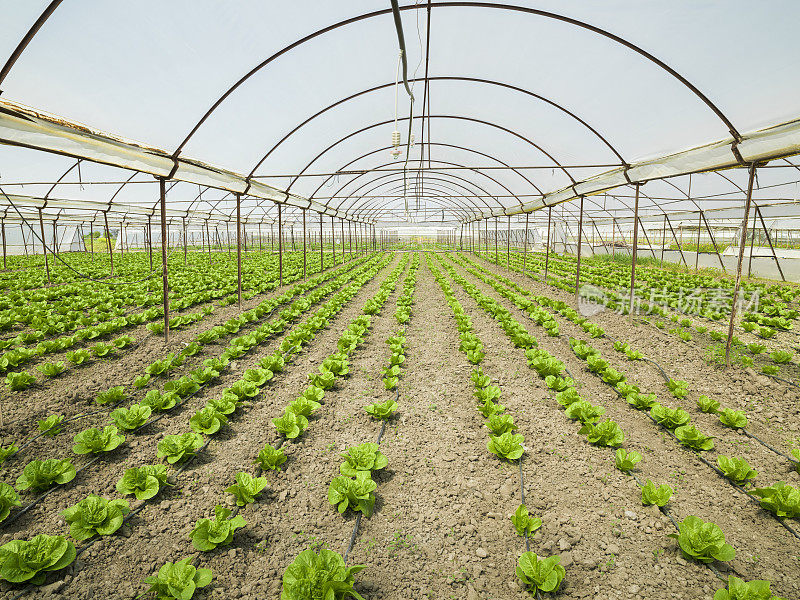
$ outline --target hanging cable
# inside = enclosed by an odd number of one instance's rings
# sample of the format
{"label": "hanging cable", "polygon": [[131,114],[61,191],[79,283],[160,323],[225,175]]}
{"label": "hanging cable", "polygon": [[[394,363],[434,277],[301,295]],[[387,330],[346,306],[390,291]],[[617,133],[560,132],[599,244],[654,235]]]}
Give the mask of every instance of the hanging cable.
{"label": "hanging cable", "polygon": [[410,99],[409,118],[406,154],[403,171],[403,192],[406,209],[408,209],[407,190],[407,170],[411,147],[410,143],[413,123],[413,116],[414,96],[408,81],[408,71],[406,47],[398,2],[397,0],[391,0],[392,11],[400,49],[400,54],[402,65],[404,87]]}

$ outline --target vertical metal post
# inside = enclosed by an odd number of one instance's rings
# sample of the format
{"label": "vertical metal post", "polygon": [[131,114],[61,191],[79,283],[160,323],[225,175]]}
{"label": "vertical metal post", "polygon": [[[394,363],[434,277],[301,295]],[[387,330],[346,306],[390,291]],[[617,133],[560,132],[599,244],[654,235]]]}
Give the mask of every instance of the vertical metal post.
{"label": "vertical metal post", "polygon": [[551,231],[551,226],[552,206],[548,206],[548,218],[547,235],[547,239],[545,251],[546,256],[545,261],[545,266],[544,279],[545,285],[547,282],[547,278],[549,262],[550,247]]}
{"label": "vertical metal post", "polygon": [[341,254],[342,256],[342,262],[344,263],[345,259],[344,257],[346,248],[346,244],[344,230],[344,219],[343,217],[340,221],[341,230],[342,250]]}
{"label": "vertical metal post", "polygon": [[42,240],[44,257],[45,261],[46,271],[48,283],[51,282],[49,266],[45,237],[44,225],[43,224],[42,208],[38,208],[39,215],[41,236]]}
{"label": "vertical metal post", "polygon": [[[152,233],[152,229],[151,216],[148,216],[148,224],[147,228],[148,232],[148,242],[149,254],[150,270],[152,273],[153,267],[153,256]],[[93,246],[93,240],[92,243]]]}
{"label": "vertical metal post", "polygon": [[[205,222],[206,232],[206,237],[208,245],[209,259],[209,265],[212,264],[212,244],[208,222],[207,218]],[[151,256],[152,254],[152,248],[151,250]]]}
{"label": "vertical metal post", "polygon": [[698,227],[697,241],[696,252],[696,259],[695,270],[698,270],[699,263],[700,245],[700,231],[702,224],[702,210],[699,210]]}
{"label": "vertical metal post", "polygon": [[768,230],[766,227],[760,208],[757,203],[753,203],[755,207],[756,213],[758,216],[762,225],[764,231],[766,235],[766,239],[768,243],[777,267],[782,279],[785,283],[786,280],[779,261],[774,249],[774,247]]}
{"label": "vertical metal post", "polygon": [[511,217],[509,214],[508,219],[507,242],[507,270],[510,270],[510,252],[511,230]]}
{"label": "vertical metal post", "polygon": [[665,213],[664,217],[664,221],[662,229],[662,245],[660,263],[660,267],[664,267],[663,266],[665,247],[665,237],[667,225],[667,218]]}
{"label": "vertical metal post", "polygon": [[111,270],[111,276],[114,276],[113,250],[111,246],[110,230],[108,224],[107,211],[103,211],[104,218],[106,241],[107,248],[109,253]]}
{"label": "vertical metal post", "polygon": [[629,312],[630,319],[632,323],[633,317],[634,293],[635,281],[635,274],[637,257],[638,239],[638,213],[640,189],[640,185],[638,182],[635,187],[635,210],[634,221],[633,244],[632,255],[631,278]]}
{"label": "vertical metal post", "polygon": [[186,219],[185,217],[182,217],[183,231],[184,258],[184,265],[187,266],[188,256],[188,242],[187,238]]}
{"label": "vertical metal post", "polygon": [[612,236],[611,240],[612,250],[612,256],[615,256],[616,254],[615,234],[616,230],[616,219],[612,217]]}
{"label": "vertical metal post", "polygon": [[336,254],[335,249],[336,251],[335,240],[335,225],[334,218],[335,217],[331,216],[331,224],[332,228],[331,235],[332,245],[333,261],[333,265],[336,266]]}
{"label": "vertical metal post", "polygon": [[494,237],[496,254],[495,259],[495,264],[499,266],[499,262],[498,241],[498,231],[499,217],[495,217],[495,233]]}
{"label": "vertical metal post", "polygon": [[485,236],[484,234],[485,240],[485,253],[488,257],[489,250],[488,233],[488,218],[486,218],[485,221]]}
{"label": "vertical metal post", "polygon": [[274,254],[274,223],[270,223],[270,236],[271,248],[270,250],[271,254]]}
{"label": "vertical metal post", "polygon": [[682,260],[686,268],[688,268],[688,264],[685,258],[682,248],[682,242],[678,238],[671,224],[671,221],[666,214],[665,219],[678,246],[678,249]]}
{"label": "vertical metal post", "polygon": [[302,209],[303,236],[303,279],[305,280],[307,277],[307,247],[306,243],[307,241],[306,218],[306,209]]}
{"label": "vertical metal post", "polygon": [[580,196],[580,201],[579,224],[578,228],[577,251],[576,278],[575,291],[576,305],[579,297],[580,281],[580,268],[582,244],[582,229],[584,209],[584,196]]}
{"label": "vertical metal post", "polygon": [[54,257],[58,254],[58,248],[57,225],[57,219],[54,219],[53,224],[53,240],[52,253]]}
{"label": "vertical metal post", "polygon": [[[753,223],[751,232],[750,236],[750,248],[748,264],[748,270],[747,277],[750,278],[751,276],[751,271],[754,245],[756,226],[756,216],[754,213],[753,218]],[[746,232],[747,228],[745,227],[742,234],[746,236]]]}
{"label": "vertical metal post", "polygon": [[235,194],[236,200],[236,230],[237,252],[237,283],[238,305],[241,309],[242,301],[242,264],[241,221],[241,194]]}
{"label": "vertical metal post", "polygon": [[[91,247],[90,245],[91,258],[92,264],[94,261],[94,247],[93,226],[93,219],[90,223],[90,237]],[[151,258],[151,269],[152,267],[152,256]]]}
{"label": "vertical metal post", "polygon": [[526,269],[527,249],[528,241],[529,221],[529,217],[530,213],[526,213],[525,234],[524,239],[523,262],[523,266],[522,271],[523,277],[526,273]]}
{"label": "vertical metal post", "polygon": [[3,270],[7,269],[7,246],[5,228],[5,223],[4,218],[0,221],[0,230],[2,233],[2,239],[3,261]]}
{"label": "vertical metal post", "polygon": [[324,262],[324,245],[323,228],[324,222],[323,215],[324,214],[320,213],[320,272],[324,271],[325,267]]}
{"label": "vertical metal post", "polygon": [[166,238],[167,234],[166,215],[166,181],[164,177],[159,178],[160,196],[160,216],[161,224],[162,272],[163,294],[164,324],[164,334],[165,344],[169,344],[169,307],[168,284],[168,264]]}
{"label": "vertical metal post", "polygon": [[262,253],[262,239],[261,222],[259,222],[258,225],[259,246],[259,253]]}
{"label": "vertical metal post", "polygon": [[283,250],[282,222],[281,211],[281,203],[278,203],[278,243],[279,265],[279,283],[282,287],[283,283],[283,258],[282,254]]}
{"label": "vertical metal post", "polygon": [[748,184],[745,207],[742,223],[742,235],[740,241],[737,268],[731,312],[726,343],[726,366],[730,366],[730,351],[733,335],[734,325],[741,281],[742,269],[747,233],[747,227],[754,183],[756,172],[756,166],[753,162],[749,168],[749,173]]}

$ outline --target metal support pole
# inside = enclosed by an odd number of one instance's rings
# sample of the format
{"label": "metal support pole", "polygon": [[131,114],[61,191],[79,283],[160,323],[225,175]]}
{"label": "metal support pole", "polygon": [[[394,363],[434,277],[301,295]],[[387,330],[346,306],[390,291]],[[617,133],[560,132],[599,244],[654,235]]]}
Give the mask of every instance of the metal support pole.
{"label": "metal support pole", "polygon": [[702,210],[699,211],[698,226],[697,242],[696,251],[696,261],[695,270],[698,270],[699,263],[700,245],[700,231],[702,224]]}
{"label": "metal support pole", "polygon": [[489,249],[488,234],[488,218],[486,218],[485,221],[485,252],[488,258]]}
{"label": "metal support pole", "polygon": [[[153,257],[152,234],[152,227],[151,218],[149,215],[148,219],[148,223],[147,227],[148,235],[147,234],[149,253],[150,270],[152,273],[153,267]],[[93,246],[93,240],[92,243]]]}
{"label": "metal support pole", "polygon": [[44,229],[42,212],[42,208],[38,208],[39,215],[41,236],[42,240],[44,257],[45,261],[46,271],[48,283],[51,283],[49,264],[47,255],[47,251],[45,239],[45,233]]}
{"label": "metal support pole", "polygon": [[306,217],[306,209],[302,209],[303,235],[303,279],[305,280],[307,276],[307,240]]}
{"label": "metal support pole", "polygon": [[7,249],[6,245],[7,245],[5,229],[5,222],[3,218],[0,222],[0,230],[2,233],[2,239],[3,261],[3,270],[7,269]]}
{"label": "metal support pole", "polygon": [[350,258],[352,259],[353,250],[352,245],[352,223],[348,218],[348,236],[349,250]]}
{"label": "metal support pole", "polygon": [[334,218],[335,217],[331,216],[331,222],[332,228],[331,237],[332,243],[333,263],[334,267],[336,264],[336,254],[335,249],[336,251],[335,240],[335,225]]}
{"label": "metal support pole", "polygon": [[341,254],[343,263],[344,263],[344,256],[346,248],[345,236],[344,231],[344,221],[343,217],[340,221],[341,230],[342,250]]}
{"label": "metal support pole", "polygon": [[545,263],[544,282],[547,283],[547,278],[549,262],[550,247],[551,233],[551,227],[552,205],[548,209],[548,218],[547,235],[547,239],[545,251],[546,256]]}
{"label": "metal support pole", "polygon": [[187,236],[186,221],[185,217],[182,217],[183,231],[184,258],[184,264],[186,267],[188,260],[188,243]]}
{"label": "metal support pole", "polygon": [[[93,226],[93,219],[90,223],[90,240],[91,244],[90,248],[91,258],[92,264],[94,261],[94,247]],[[152,256],[151,258],[151,270],[152,268]]]}
{"label": "metal support pole", "polygon": [[113,278],[114,274],[113,250],[111,246],[110,230],[108,225],[107,212],[106,210],[103,214],[104,216],[105,231],[106,239],[106,243],[110,258],[111,274]]}
{"label": "metal support pole", "polygon": [[511,230],[511,217],[509,214],[508,218],[507,241],[507,270],[510,270],[510,252]]}
{"label": "metal support pole", "polygon": [[667,225],[667,218],[665,213],[664,217],[664,221],[662,229],[662,247],[661,252],[660,267],[664,267],[663,266],[665,247],[665,237]]}
{"label": "metal support pole", "polygon": [[754,202],[755,209],[763,228],[774,259],[782,279],[785,283],[786,280],[779,261],[774,249],[774,247],[768,229],[767,229],[759,206]]}
{"label": "metal support pole", "polygon": [[649,248],[650,248],[653,259],[656,260],[656,256],[654,252],[653,247],[649,239],[649,237],[643,223],[639,217],[638,221],[642,229],[642,231],[644,235]]}
{"label": "metal support pole", "polygon": [[744,214],[742,222],[742,234],[739,246],[739,251],[737,265],[737,270],[734,289],[733,299],[726,343],[726,366],[730,366],[730,349],[732,341],[738,298],[740,289],[742,269],[747,233],[747,227],[754,183],[756,172],[756,166],[753,162],[749,168],[749,173],[748,184]]}
{"label": "metal support pole", "polygon": [[282,254],[283,250],[282,222],[281,211],[281,205],[282,204],[278,203],[278,243],[279,265],[279,285],[283,286],[283,258]]}
{"label": "metal support pole", "polygon": [[701,209],[701,215],[706,228],[714,248],[723,272],[725,271],[725,267],[721,257],[717,246],[712,232],[706,218]]}
{"label": "metal support pole", "polygon": [[261,226],[261,222],[259,222],[258,225],[259,246],[259,253],[263,252],[262,251],[262,237]]}
{"label": "metal support pole", "polygon": [[57,220],[53,220],[53,240],[52,253],[54,257],[58,254],[58,248],[57,225]]}
{"label": "metal support pole", "polygon": [[616,227],[616,221],[613,217],[612,220],[612,237],[611,241],[612,251],[612,256],[614,256],[615,258],[616,252],[615,233],[616,233],[615,229]]}
{"label": "metal support pole", "polygon": [[524,241],[523,262],[523,266],[522,271],[523,277],[526,273],[526,267],[527,251],[529,228],[529,217],[530,213],[526,213],[526,217],[525,232]]}
{"label": "metal support pole", "polygon": [[324,263],[324,245],[323,228],[324,222],[322,213],[320,213],[320,272],[324,271],[325,268]]}
{"label": "metal support pole", "polygon": [[666,214],[665,219],[678,246],[678,249],[682,260],[685,266],[688,268],[688,264],[682,249],[682,244],[679,240],[671,224],[671,221]]}
{"label": "metal support pole", "polygon": [[235,194],[236,200],[236,230],[237,252],[237,283],[238,305],[241,309],[242,301],[242,254],[241,231],[241,194]]}
{"label": "metal support pole", "polygon": [[[747,277],[750,278],[751,276],[751,271],[754,245],[756,226],[756,216],[754,213],[753,218],[753,223],[751,231],[750,244],[750,248],[748,264],[748,270]],[[743,235],[745,235],[746,227],[743,231]]]}
{"label": "metal support pole", "polygon": [[576,276],[575,293],[576,305],[579,297],[580,281],[580,268],[582,244],[582,229],[584,209],[584,196],[580,196],[580,205],[579,220],[577,244],[577,253]]}
{"label": "metal support pole", "polygon": [[495,259],[495,264],[499,266],[499,262],[498,241],[498,237],[499,217],[495,217],[495,235],[494,237],[496,254]]}
{"label": "metal support pole", "polygon": [[635,187],[635,210],[634,221],[633,244],[632,254],[631,277],[629,312],[629,316],[632,323],[633,317],[634,294],[635,282],[635,274],[637,257],[638,243],[638,222],[639,218],[638,213],[640,189],[640,185],[638,182]]}
{"label": "metal support pole", "polygon": [[163,299],[164,319],[164,334],[165,344],[169,344],[169,307],[168,284],[168,264],[166,238],[167,234],[166,215],[166,181],[163,177],[159,178],[160,190],[160,206],[162,262]]}

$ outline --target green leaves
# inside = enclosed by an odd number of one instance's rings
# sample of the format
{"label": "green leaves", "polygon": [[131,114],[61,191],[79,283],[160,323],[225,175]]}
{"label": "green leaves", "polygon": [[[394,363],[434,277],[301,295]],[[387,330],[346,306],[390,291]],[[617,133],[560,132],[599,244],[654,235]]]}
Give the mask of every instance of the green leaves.
{"label": "green leaves", "polygon": [[340,467],[341,474],[348,477],[355,477],[361,471],[366,471],[370,473],[375,470],[379,470],[385,468],[388,464],[388,458],[380,452],[379,445],[375,443],[367,442],[351,448],[341,455],[345,460]]}
{"label": "green leaves", "polygon": [[203,551],[210,551],[221,545],[229,545],[232,541],[236,529],[246,526],[246,522],[242,516],[238,515],[231,519],[227,518],[232,514],[231,510],[218,504],[215,508],[215,519],[202,518],[198,520],[190,535],[193,546],[197,549]]}
{"label": "green leaves", "polygon": [[752,493],[761,498],[760,505],[767,510],[772,512],[779,517],[795,518],[800,517],[800,490],[782,481],[780,481],[769,487],[752,489]]}
{"label": "green leaves", "polygon": [[54,363],[44,363],[36,367],[41,373],[47,377],[52,378],[56,377],[65,371],[66,367],[63,361],[61,361]]}
{"label": "green leaves", "polygon": [[310,399],[305,396],[300,396],[289,404],[287,408],[296,414],[308,418],[315,411],[321,407],[320,403]]}
{"label": "green leaves", "polygon": [[588,442],[595,445],[613,447],[618,446],[624,441],[624,433],[617,423],[611,420],[606,421],[598,424],[586,423],[582,426],[578,433],[582,435],[586,435]]}
{"label": "green leaves", "polygon": [[308,421],[306,417],[297,414],[292,411],[290,407],[287,407],[283,415],[272,419],[273,424],[281,435],[288,439],[293,439],[298,437],[308,426]]}
{"label": "green leaves", "polygon": [[676,428],[674,432],[676,437],[682,445],[686,446],[695,450],[702,451],[707,451],[714,448],[713,436],[706,436],[692,425],[685,425]]}
{"label": "green leaves", "polygon": [[541,527],[542,523],[541,519],[532,517],[530,516],[526,505],[522,504],[521,503],[512,516],[511,520],[517,532],[521,536],[529,536]]}
{"label": "green leaves", "polygon": [[712,399],[705,395],[700,395],[697,400],[697,406],[700,411],[706,413],[716,413],[720,407],[720,403],[716,400]]}
{"label": "green leaves", "polygon": [[600,406],[593,405],[587,401],[583,400],[579,400],[569,405],[565,411],[566,416],[571,419],[580,421],[582,423],[592,423],[598,421],[605,412],[605,408]]}
{"label": "green leaves", "polygon": [[378,485],[371,479],[371,471],[357,471],[354,479],[344,476],[337,477],[332,480],[328,492],[328,500],[330,504],[336,506],[339,513],[344,513],[350,506],[353,510],[363,512],[367,517],[371,516],[375,501],[374,491]]}
{"label": "green leaves", "polygon": [[254,478],[245,472],[238,472],[235,477],[236,483],[228,487],[225,492],[235,495],[237,506],[244,506],[255,501],[255,497],[267,486],[267,477],[258,477]]}
{"label": "green leaves", "polygon": [[71,507],[64,510],[60,513],[70,525],[70,533],[74,539],[79,541],[87,539],[96,534],[103,535],[110,535],[117,531],[122,525],[124,516],[130,512],[130,507],[128,501],[121,499],[109,500],[94,495],[90,495]]}
{"label": "green leaves", "polygon": [[287,459],[282,449],[277,449],[268,444],[258,453],[256,462],[264,470],[277,470]]}
{"label": "green leaves", "polygon": [[635,392],[626,396],[626,401],[634,408],[638,410],[648,410],[658,404],[654,393],[646,394],[638,392]]}
{"label": "green leaves", "polygon": [[737,457],[729,457],[721,454],[717,459],[717,465],[727,479],[740,485],[745,483],[750,479],[754,478],[759,474],[752,469],[745,459]]}
{"label": "green leaves", "polygon": [[382,403],[374,403],[364,407],[365,412],[375,419],[386,420],[393,416],[397,409],[397,404],[393,399],[389,399]]}
{"label": "green leaves", "polygon": [[29,387],[35,383],[36,379],[26,371],[22,371],[20,372],[11,372],[7,373],[5,380],[6,385],[10,391],[21,391]]}
{"label": "green leaves", "polygon": [[158,444],[157,458],[166,458],[170,464],[180,462],[194,455],[196,451],[203,445],[203,440],[202,436],[194,432],[187,432],[177,435],[166,435]]}
{"label": "green leaves", "polygon": [[728,408],[726,408],[719,411],[719,419],[721,423],[727,427],[737,429],[746,427],[748,423],[747,417],[743,411],[738,411]]}
{"label": "green leaves", "polygon": [[0,579],[13,583],[31,582],[35,585],[40,585],[44,583],[47,572],[63,569],[74,561],[76,557],[76,551],[74,545],[62,536],[52,536],[40,534],[28,541],[22,540],[13,540],[0,547]]}
{"label": "green leaves", "polygon": [[102,430],[95,428],[89,428],[75,435],[74,440],[73,452],[77,454],[82,454],[106,452],[113,450],[126,440],[123,435],[119,435],[117,427],[109,425]]}
{"label": "green leaves", "polygon": [[168,562],[163,565],[156,576],[151,576],[145,579],[145,583],[152,585],[147,593],[155,593],[159,599],[172,600],[191,600],[197,588],[201,588],[210,584],[212,579],[212,570],[203,568],[197,569],[189,563],[191,559],[187,557],[175,563]]}
{"label": "green leaves", "polygon": [[48,437],[54,437],[63,431],[60,426],[64,419],[64,415],[51,415],[45,419],[38,421],[38,430]]}
{"label": "green leaves", "polygon": [[113,420],[116,426],[120,429],[128,431],[136,429],[146,423],[153,410],[149,406],[145,406],[138,404],[134,404],[127,408],[121,407],[111,412],[110,416]]}
{"label": "green leaves", "polygon": [[124,386],[116,386],[98,394],[94,401],[99,405],[112,404],[123,401],[126,397]]}
{"label": "green leaves", "polygon": [[323,548],[317,555],[311,548],[300,553],[283,574],[281,600],[307,600],[311,599],[330,600],[343,600],[350,597],[360,600],[365,599],[353,589],[354,581],[354,575],[366,567],[359,565],[346,567],[343,558],[336,552]]}
{"label": "green leaves", "polygon": [[681,380],[676,380],[672,379],[666,382],[667,387],[675,398],[682,399],[687,395],[688,391],[688,382]]}
{"label": "green leaves", "polygon": [[516,570],[517,576],[532,593],[539,591],[546,592],[553,592],[558,590],[566,574],[565,568],[560,565],[560,557],[556,555],[545,558],[541,558],[532,552],[525,552],[520,556]]}
{"label": "green leaves", "polygon": [[80,349],[66,353],[66,357],[69,361],[77,366],[84,364],[90,358],[90,354],[88,350],[84,349]]}
{"label": "green leaves", "polygon": [[720,561],[731,561],[735,556],[735,551],[733,547],[725,543],[725,537],[722,531],[715,523],[701,521],[697,516],[689,515],[679,525],[679,533],[667,535],[677,540],[684,558],[697,560],[702,562],[709,563],[716,559]]}
{"label": "green leaves", "polygon": [[786,364],[790,362],[793,355],[792,351],[779,350],[771,352],[770,356],[772,361],[778,364]]}
{"label": "green leaves", "polygon": [[162,393],[158,390],[153,390],[147,391],[147,393],[141,403],[144,406],[150,407],[152,411],[166,411],[174,407],[178,400],[178,396],[172,392],[168,392]]}
{"label": "green leaves", "polygon": [[716,591],[713,600],[782,600],[776,596],[773,596],[770,590],[770,582],[763,580],[754,580],[747,582],[733,575],[729,575],[727,589],[723,588]]}
{"label": "green leaves", "polygon": [[502,459],[511,460],[519,459],[523,455],[524,451],[522,444],[525,437],[521,434],[515,434],[510,431],[498,436],[491,435],[487,445],[488,450]]}
{"label": "green leaves", "polygon": [[214,405],[208,405],[197,411],[190,419],[190,426],[193,431],[201,434],[212,435],[218,432],[224,424],[228,422],[227,417],[216,409]]}
{"label": "green leaves", "polygon": [[628,452],[622,448],[618,448],[615,453],[615,465],[617,469],[627,474],[634,468],[636,464],[642,460],[642,455],[635,451]]}
{"label": "green leaves", "polygon": [[650,411],[650,414],[656,422],[667,428],[672,430],[680,426],[688,424],[690,420],[689,414],[685,411],[679,408],[675,409],[671,409],[660,404],[654,404]]}
{"label": "green leaves", "polygon": [[66,460],[54,459],[48,459],[44,460],[34,460],[30,462],[24,467],[23,472],[16,480],[16,486],[18,490],[22,490],[31,489],[38,492],[46,489],[55,484],[62,485],[72,480],[76,475],[76,470],[72,463]]}
{"label": "green leaves", "polygon": [[492,435],[498,436],[508,432],[513,432],[516,428],[513,417],[511,415],[503,414],[494,414],[489,416],[485,424],[490,431]]}
{"label": "green leaves", "polygon": [[125,495],[134,494],[138,500],[146,500],[156,495],[162,486],[167,483],[167,470],[165,465],[144,465],[137,468],[131,468],[126,470],[122,478],[116,483],[116,489],[120,494]]}
{"label": "green leaves", "polygon": [[11,507],[16,506],[22,506],[21,502],[17,493],[12,486],[4,482],[0,482],[0,522],[4,521],[10,513]]}
{"label": "green leaves", "polygon": [[655,485],[649,478],[646,483],[642,488],[642,504],[646,506],[655,505],[661,507],[665,506],[675,491],[668,484],[662,484],[657,489]]}

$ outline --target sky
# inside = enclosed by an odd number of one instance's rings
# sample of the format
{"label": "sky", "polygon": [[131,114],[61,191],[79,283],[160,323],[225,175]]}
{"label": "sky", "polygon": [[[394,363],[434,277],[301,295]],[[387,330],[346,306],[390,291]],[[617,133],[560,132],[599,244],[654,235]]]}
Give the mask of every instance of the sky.
{"label": "sky", "polygon": [[[300,0],[291,2],[188,0],[122,2],[65,0],[30,44],[2,86],[3,97],[173,152],[214,101],[251,68],[295,40],[338,21],[369,11],[389,8],[389,2]],[[566,107],[600,132],[629,163],[727,137],[727,128],[698,98],[668,74],[629,49],[589,31],[540,16],[470,7],[437,8],[431,12],[429,76],[487,78],[529,90]],[[743,132],[800,117],[800,3],[793,0],[672,1],[519,0],[519,5],[556,12],[599,26],[646,49],[694,83]],[[382,15],[333,30],[283,54],[234,91],[188,143],[182,154],[243,173],[248,173],[281,138],[319,109],[361,90],[395,82],[398,51],[391,15]],[[430,151],[437,166],[490,165],[551,166],[551,156],[565,165],[618,163],[615,154],[582,124],[539,99],[498,86],[450,80],[430,83]],[[272,152],[257,171],[271,184],[284,189],[293,180],[285,174],[331,172],[343,168],[369,168],[394,162],[388,151],[395,115],[395,91],[392,85],[341,105],[310,122]],[[569,182],[558,169],[541,169],[521,175],[497,170],[484,174],[451,170],[440,177],[441,191],[431,173],[426,206],[432,210],[448,200],[432,197],[454,188],[488,202],[515,203],[508,190],[521,196],[559,188]],[[27,150],[0,148],[0,183],[54,180],[73,162]],[[0,0],[0,64],[48,2],[40,0]],[[410,75],[424,76],[425,10],[403,11]],[[318,197],[345,195],[377,175],[355,178],[304,177],[292,185],[293,192]],[[81,188],[60,185],[55,196],[109,199],[111,187]],[[130,185],[117,198],[125,202],[150,202],[153,185]],[[81,177],[127,178],[128,174],[114,168],[85,166]],[[196,195],[197,189],[184,185],[175,189],[187,203]],[[381,191],[398,195],[395,178],[387,177]],[[399,117],[408,116],[408,99],[400,90]],[[607,168],[574,168],[577,179]],[[416,114],[421,110],[422,84],[415,84]],[[362,128],[366,130],[322,152],[338,139]],[[732,187],[715,177],[708,189]],[[415,139],[422,139],[421,120],[414,120]],[[28,185],[23,193],[38,193],[42,190]],[[418,158],[422,146],[415,146],[411,158]],[[405,141],[407,124],[398,124]],[[470,181],[455,180],[456,172]]]}

